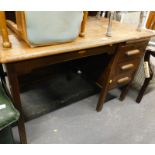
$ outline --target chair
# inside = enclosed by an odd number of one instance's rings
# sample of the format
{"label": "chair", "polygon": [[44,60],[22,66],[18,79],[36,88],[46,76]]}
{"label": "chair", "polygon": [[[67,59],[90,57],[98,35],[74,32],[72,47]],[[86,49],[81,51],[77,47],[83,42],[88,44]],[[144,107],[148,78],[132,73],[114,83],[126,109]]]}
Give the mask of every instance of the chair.
{"label": "chair", "polygon": [[84,12],[80,11],[49,11],[42,12],[36,11],[37,12],[29,11],[17,11],[16,14],[16,24],[10,21],[8,21],[8,26],[21,38],[31,47],[41,46],[57,44],[67,42],[69,42],[75,39],[79,36],[83,37],[84,35],[86,22],[88,13],[85,10]]}
{"label": "chair", "polygon": [[1,72],[0,77],[1,77],[0,88],[0,144],[7,144],[14,143],[12,135],[11,127],[11,123],[12,124],[18,120],[19,118],[19,112],[15,109],[11,100],[8,95],[8,92],[5,85],[4,77],[4,73],[2,69],[2,66],[0,66],[0,74]]}
{"label": "chair", "polygon": [[[147,49],[145,54],[144,59],[142,59],[140,66],[135,78],[134,83],[137,81],[139,81],[143,80],[143,84],[141,84],[141,87],[137,97],[136,100],[137,103],[140,103],[144,95],[144,94],[149,86],[151,81],[152,80],[153,80],[154,71],[153,70],[151,65],[150,58],[151,56],[155,57],[155,48],[153,49],[148,47],[148,49]],[[143,65],[144,61],[146,63],[147,61],[148,65],[149,75],[148,77],[145,76],[144,71],[144,65],[143,67],[144,63]],[[154,60],[155,62],[155,59]]]}
{"label": "chair", "polygon": [[[137,89],[138,91],[139,89],[138,95],[135,102],[140,103],[147,89],[152,87],[154,90],[153,85],[155,85],[155,74],[154,76],[155,70],[155,43],[154,39],[155,38],[151,39],[147,47],[146,52],[144,56],[141,61],[139,68],[132,83],[132,87]],[[140,13],[141,12],[135,11],[133,12],[122,12],[122,15],[119,11],[119,16],[122,16],[122,18],[120,18],[120,21],[124,23],[132,24],[137,26],[138,24]],[[149,15],[146,22],[146,29],[150,29],[153,30],[155,29],[155,12],[153,11],[152,10],[149,14]],[[145,75],[144,62],[148,64],[148,69],[149,75],[147,76]],[[145,28],[145,21],[143,27]]]}
{"label": "chair", "polygon": [[[155,70],[155,43],[154,38],[152,38],[149,43],[147,48],[146,51],[144,58],[141,62],[139,69],[137,72],[136,77],[135,77],[133,85],[136,85],[136,82],[139,83],[139,81],[143,81],[140,83],[141,87],[140,90],[136,99],[136,102],[139,103],[140,103],[147,89],[153,87],[151,88],[155,89],[155,74],[154,76]],[[149,14],[146,24],[146,28],[152,30],[154,30],[155,28],[155,11],[151,11]],[[148,63],[148,68],[147,71],[144,67],[144,62],[147,63]],[[150,74],[146,76],[144,73],[144,71],[149,73]]]}

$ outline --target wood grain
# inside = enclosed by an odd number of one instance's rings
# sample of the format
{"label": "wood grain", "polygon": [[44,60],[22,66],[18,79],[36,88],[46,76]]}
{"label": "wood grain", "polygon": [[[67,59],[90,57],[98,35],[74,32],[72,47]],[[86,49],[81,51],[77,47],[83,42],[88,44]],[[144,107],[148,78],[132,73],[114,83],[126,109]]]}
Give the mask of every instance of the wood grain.
{"label": "wood grain", "polygon": [[87,23],[86,31],[85,33],[85,37],[79,37],[74,41],[67,43],[57,45],[41,47],[31,48],[24,42],[20,40],[12,33],[9,36],[10,39],[12,43],[12,48],[10,49],[4,49],[0,44],[0,63],[7,63],[38,58],[53,55],[58,54],[75,51],[80,50],[107,45],[123,42],[130,41],[138,39],[149,38],[153,36],[155,36],[155,33],[145,30],[140,31],[142,32],[137,32],[135,26],[127,25],[129,24],[124,24],[114,21],[113,24],[113,36],[109,38],[107,38],[105,34],[106,32],[108,20],[104,18],[98,19],[95,17],[89,17]]}

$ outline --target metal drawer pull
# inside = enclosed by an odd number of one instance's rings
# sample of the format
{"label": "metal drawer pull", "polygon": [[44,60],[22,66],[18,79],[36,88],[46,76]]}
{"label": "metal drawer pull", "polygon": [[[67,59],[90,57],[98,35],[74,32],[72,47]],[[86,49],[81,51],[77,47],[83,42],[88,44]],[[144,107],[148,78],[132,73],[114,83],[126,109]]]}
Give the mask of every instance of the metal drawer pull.
{"label": "metal drawer pull", "polygon": [[87,52],[84,50],[78,52],[79,54],[83,54]]}
{"label": "metal drawer pull", "polygon": [[129,64],[121,66],[121,70],[126,70],[130,69],[134,67],[134,64]]}
{"label": "metal drawer pull", "polygon": [[129,56],[135,55],[140,53],[140,50],[136,49],[137,50],[134,50],[126,52],[126,55]]}
{"label": "metal drawer pull", "polygon": [[129,77],[125,77],[120,79],[116,82],[119,84],[129,81],[131,79]]}

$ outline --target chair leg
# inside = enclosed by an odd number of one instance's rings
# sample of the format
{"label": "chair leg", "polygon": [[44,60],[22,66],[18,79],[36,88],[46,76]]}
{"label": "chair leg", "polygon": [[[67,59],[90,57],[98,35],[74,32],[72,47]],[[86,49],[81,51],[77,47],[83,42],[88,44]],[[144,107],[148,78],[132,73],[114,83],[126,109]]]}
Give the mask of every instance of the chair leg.
{"label": "chair leg", "polygon": [[140,103],[148,86],[152,78],[153,77],[149,78],[146,78],[143,84],[143,85],[140,90],[136,99],[136,102],[139,103]]}
{"label": "chair leg", "polygon": [[0,27],[2,35],[3,43],[3,47],[6,48],[10,48],[11,46],[11,42],[9,40],[7,28],[6,23],[5,12],[4,11],[0,11]]}
{"label": "chair leg", "polygon": [[149,65],[150,75],[150,77],[149,78],[145,78],[144,82],[142,86],[136,99],[136,102],[139,103],[140,103],[147,88],[149,84],[153,77],[153,72],[151,68],[150,59],[150,55],[155,56],[154,54],[155,53],[149,50],[147,50],[144,57],[144,61],[147,61]]}
{"label": "chair leg", "polygon": [[84,11],[83,21],[82,22],[81,27],[81,31],[79,35],[80,37],[84,37],[85,35],[86,21],[87,21],[88,11]]}

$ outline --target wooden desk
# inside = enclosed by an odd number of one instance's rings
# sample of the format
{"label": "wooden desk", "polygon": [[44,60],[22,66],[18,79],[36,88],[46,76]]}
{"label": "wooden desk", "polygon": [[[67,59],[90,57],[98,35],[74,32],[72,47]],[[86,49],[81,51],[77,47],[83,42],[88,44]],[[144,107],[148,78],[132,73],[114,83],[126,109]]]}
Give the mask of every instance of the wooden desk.
{"label": "wooden desk", "polygon": [[34,69],[44,67],[54,63],[58,63],[71,60],[78,59],[85,57],[107,53],[111,54],[111,59],[106,69],[98,79],[98,83],[102,88],[101,94],[99,100],[97,107],[97,111],[101,111],[108,90],[121,85],[125,85],[123,93],[120,95],[122,100],[125,96],[130,84],[138,67],[140,60],[144,53],[148,42],[150,38],[155,35],[151,32],[144,30],[141,32],[136,32],[136,27],[116,22],[113,23],[113,36],[108,39],[105,35],[108,21],[105,19],[97,19],[92,17],[88,19],[86,34],[84,38],[79,38],[72,42],[68,43],[50,46],[34,48],[29,48],[22,40],[18,40],[12,32],[10,35],[10,40],[12,43],[12,49],[4,49],[0,44],[0,62],[6,66],[7,71],[7,75],[9,80],[11,92],[16,108],[20,111],[21,115],[18,126],[20,135],[21,143],[27,143],[23,116],[21,104],[19,84],[19,76],[24,75],[30,73]]}

